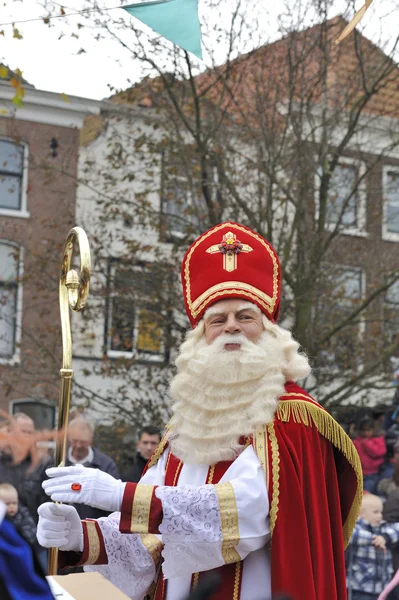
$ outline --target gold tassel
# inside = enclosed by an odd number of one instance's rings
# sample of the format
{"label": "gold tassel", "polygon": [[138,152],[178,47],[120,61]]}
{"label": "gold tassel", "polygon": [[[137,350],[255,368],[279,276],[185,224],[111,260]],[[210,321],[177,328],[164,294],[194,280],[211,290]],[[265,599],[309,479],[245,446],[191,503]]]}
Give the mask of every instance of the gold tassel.
{"label": "gold tassel", "polygon": [[315,426],[321,435],[331,442],[345,457],[355,472],[357,480],[357,491],[347,518],[343,526],[345,548],[349,542],[358,517],[362,501],[363,493],[363,478],[361,465],[358,453],[352,441],[342,428],[329,413],[319,406],[308,401],[300,400],[291,400],[289,401],[280,401],[275,417],[279,420],[285,422],[292,420],[297,423],[301,423],[307,426]]}

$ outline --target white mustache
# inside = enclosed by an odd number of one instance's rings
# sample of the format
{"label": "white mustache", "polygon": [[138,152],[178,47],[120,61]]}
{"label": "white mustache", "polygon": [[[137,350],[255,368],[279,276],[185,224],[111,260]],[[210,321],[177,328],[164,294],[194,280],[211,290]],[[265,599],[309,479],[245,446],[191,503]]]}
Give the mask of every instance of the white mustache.
{"label": "white mustache", "polygon": [[255,344],[242,334],[224,334],[219,336],[212,342],[211,346],[217,350],[222,350],[226,344],[238,344],[245,348],[249,348],[254,346]]}

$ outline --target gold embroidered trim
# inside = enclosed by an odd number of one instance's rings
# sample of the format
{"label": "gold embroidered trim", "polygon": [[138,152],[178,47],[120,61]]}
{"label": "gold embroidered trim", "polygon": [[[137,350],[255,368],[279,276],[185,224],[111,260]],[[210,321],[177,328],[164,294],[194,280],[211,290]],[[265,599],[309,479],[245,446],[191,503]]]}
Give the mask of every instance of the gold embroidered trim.
{"label": "gold embroidered trim", "polygon": [[210,302],[216,298],[227,295],[233,293],[237,293],[241,294],[246,297],[255,301],[259,302],[266,312],[272,314],[273,310],[270,306],[266,304],[256,295],[243,290],[237,289],[229,289],[224,291],[218,292],[209,297],[196,311],[191,311],[191,312],[194,319]]}
{"label": "gold embroidered trim", "polygon": [[294,393],[286,393],[281,396],[280,399],[282,399],[282,400],[287,397],[302,398],[304,398],[308,400],[318,406],[321,407],[321,405],[309,395],[300,393],[292,392]]}
{"label": "gold embroidered trim", "polygon": [[162,438],[158,446],[150,460],[150,461],[148,465],[147,470],[157,463],[159,459],[163,453],[168,442],[168,436],[169,422],[166,427],[166,432]]}
{"label": "gold embroidered trim", "polygon": [[216,465],[214,465],[216,464],[212,465],[210,469],[208,478],[206,483],[208,484],[212,484],[215,471]]}
{"label": "gold embroidered trim", "polygon": [[269,311],[272,312],[270,307],[272,303],[272,299],[268,295],[257,288],[249,284],[243,282],[235,281],[227,281],[213,286],[209,288],[195,300],[192,304],[192,310],[194,310],[214,292],[218,292],[222,290],[231,290],[231,288],[235,288],[241,291],[245,291],[252,292],[256,296],[263,300],[269,307]]}
{"label": "gold embroidered trim", "polygon": [[93,521],[84,521],[86,528],[88,540],[89,547],[88,558],[84,565],[94,565],[99,558],[100,554],[100,542],[98,533],[96,527],[96,523]]}
{"label": "gold embroidered trim", "polygon": [[279,501],[279,481],[280,463],[278,441],[275,432],[274,423],[272,422],[267,425],[267,428],[271,446],[272,464],[272,497],[270,509],[270,531],[272,536],[276,524]]}
{"label": "gold embroidered trim", "polygon": [[142,535],[140,537],[143,544],[148,551],[151,556],[156,567],[157,567],[161,554],[163,546],[162,542],[153,534],[148,534]]}
{"label": "gold embroidered trim", "polygon": [[307,426],[315,426],[321,435],[327,439],[345,456],[355,473],[358,487],[350,510],[347,518],[343,526],[343,530],[345,545],[346,547],[348,544],[357,520],[361,505],[363,493],[363,478],[361,464],[356,448],[349,437],[331,415],[319,405],[301,400],[294,400],[286,402],[280,402],[277,409],[275,417],[281,421],[287,422],[293,419],[294,422],[301,423]]}
{"label": "gold embroidered trim", "polygon": [[197,572],[193,574],[193,580],[191,589],[194,590],[198,585],[199,576],[199,572]]}
{"label": "gold embroidered trim", "polygon": [[241,561],[236,563],[235,572],[234,586],[233,595],[233,600],[238,600],[239,596],[241,573],[242,562]]}
{"label": "gold embroidered trim", "polygon": [[131,532],[139,534],[148,534],[151,503],[153,493],[155,485],[138,484],[135,491],[133,502],[131,520]]}
{"label": "gold embroidered trim", "polygon": [[261,427],[256,429],[254,436],[255,451],[260,462],[266,478],[267,487],[269,491],[269,477],[268,454],[267,435],[267,431],[265,427]]}
{"label": "gold embroidered trim", "polygon": [[235,548],[239,541],[239,527],[238,514],[235,495],[233,487],[230,482],[214,485],[217,494],[219,503],[220,511],[222,534],[222,555],[225,564],[241,561],[241,557]]}
{"label": "gold embroidered trim", "polygon": [[172,486],[176,486],[177,480],[180,474],[181,469],[182,461],[180,461],[177,466],[173,481]]}
{"label": "gold embroidered trim", "polygon": [[[278,264],[276,255],[266,241],[259,235],[252,231],[233,223],[228,222],[213,228],[197,240],[191,248],[186,258],[184,270],[184,276],[186,288],[186,298],[188,307],[193,318],[195,318],[201,311],[204,306],[204,303],[195,313],[193,310],[191,296],[190,271],[190,263],[192,255],[197,246],[207,239],[210,235],[225,228],[231,228],[235,230],[241,231],[251,236],[261,243],[265,247],[271,258],[273,263],[273,296],[271,300],[270,306],[264,306],[267,311],[271,313],[273,312],[277,299],[278,291]],[[224,294],[218,293],[209,298],[205,304],[205,305],[218,296]],[[256,299],[263,305],[257,296],[251,298]],[[247,297],[251,297],[250,293],[246,293]],[[234,292],[236,290],[230,290]]]}

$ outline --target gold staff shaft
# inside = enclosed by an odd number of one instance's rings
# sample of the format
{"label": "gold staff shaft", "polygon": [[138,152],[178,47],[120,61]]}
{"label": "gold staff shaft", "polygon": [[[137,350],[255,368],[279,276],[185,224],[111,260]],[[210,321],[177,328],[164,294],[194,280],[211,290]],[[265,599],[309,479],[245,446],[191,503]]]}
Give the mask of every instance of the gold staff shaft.
{"label": "gold staff shaft", "polygon": [[[67,432],[72,380],[73,376],[72,361],[72,341],[69,309],[79,313],[84,309],[88,295],[91,269],[90,251],[87,237],[85,231],[79,227],[74,227],[69,232],[65,242],[59,284],[59,294],[63,352],[62,367],[60,371],[61,381],[58,412],[58,431],[63,433],[56,440],[55,464],[59,466],[65,466],[67,443]],[[50,548],[49,553],[48,569],[49,575],[56,575],[58,568],[58,548]],[[77,240],[79,245],[80,257],[80,276],[71,267],[74,245]]]}

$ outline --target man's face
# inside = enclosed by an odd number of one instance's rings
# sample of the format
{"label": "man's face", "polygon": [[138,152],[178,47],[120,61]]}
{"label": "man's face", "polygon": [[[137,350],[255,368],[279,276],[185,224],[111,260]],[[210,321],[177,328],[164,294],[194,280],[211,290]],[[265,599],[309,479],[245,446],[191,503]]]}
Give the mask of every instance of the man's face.
{"label": "man's face", "polygon": [[137,443],[137,448],[142,457],[148,461],[151,457],[153,453],[158,445],[160,440],[158,435],[156,434],[151,435],[144,432]]}
{"label": "man's face", "polygon": [[[235,335],[239,334],[243,335],[253,343],[257,343],[263,331],[262,314],[254,308],[248,308],[242,299],[229,299],[214,304],[204,320],[205,328],[204,336],[207,344],[210,345],[218,337],[223,334]],[[231,351],[240,350],[240,344],[232,343],[227,343],[224,350]]]}
{"label": "man's face", "polygon": [[18,496],[16,492],[14,491],[7,491],[2,494],[2,499],[6,506],[6,511],[9,516],[15,516],[18,511]]}
{"label": "man's face", "polygon": [[72,455],[75,460],[81,461],[87,457],[89,451],[89,448],[92,444],[92,435],[90,431],[85,428],[75,427],[71,427],[68,432],[68,439],[71,450]]}
{"label": "man's face", "polygon": [[29,418],[18,417],[20,418],[13,419],[10,426],[10,430],[12,433],[25,435],[28,436],[33,436],[35,432],[34,422]]}

